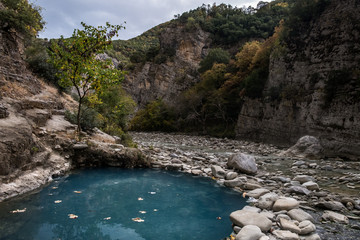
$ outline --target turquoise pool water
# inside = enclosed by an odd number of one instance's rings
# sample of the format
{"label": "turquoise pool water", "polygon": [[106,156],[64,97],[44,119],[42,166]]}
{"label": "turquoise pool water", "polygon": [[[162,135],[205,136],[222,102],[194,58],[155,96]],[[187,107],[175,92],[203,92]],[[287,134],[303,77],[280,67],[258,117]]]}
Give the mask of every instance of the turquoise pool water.
{"label": "turquoise pool water", "polygon": [[104,169],[90,169],[77,171],[67,177],[61,178],[47,186],[38,192],[0,203],[0,239],[24,239],[28,240],[35,239],[41,240],[52,239],[70,240],[83,239],[113,239],[130,240],[195,239],[218,240],[228,236],[232,231],[229,216],[231,212],[242,208],[246,203],[240,194],[224,187],[219,186],[213,180],[181,173],[144,169],[136,169],[132,170],[112,168]]}

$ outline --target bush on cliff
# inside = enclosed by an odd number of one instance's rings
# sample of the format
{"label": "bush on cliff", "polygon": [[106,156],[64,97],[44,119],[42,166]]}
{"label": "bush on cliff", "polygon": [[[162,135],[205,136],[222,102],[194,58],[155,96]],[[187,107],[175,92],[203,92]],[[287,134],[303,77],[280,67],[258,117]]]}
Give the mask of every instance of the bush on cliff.
{"label": "bush on cliff", "polygon": [[160,99],[148,103],[145,108],[138,111],[134,118],[131,120],[130,127],[131,130],[140,131],[172,131],[176,130],[175,125],[175,115],[172,108],[167,105]]}
{"label": "bush on cliff", "polygon": [[34,4],[30,3],[26,0],[2,0],[1,2],[5,8],[0,10],[0,28],[5,31],[12,29],[22,34],[26,37],[36,36],[38,32],[44,28],[45,23],[40,13],[42,8]]}

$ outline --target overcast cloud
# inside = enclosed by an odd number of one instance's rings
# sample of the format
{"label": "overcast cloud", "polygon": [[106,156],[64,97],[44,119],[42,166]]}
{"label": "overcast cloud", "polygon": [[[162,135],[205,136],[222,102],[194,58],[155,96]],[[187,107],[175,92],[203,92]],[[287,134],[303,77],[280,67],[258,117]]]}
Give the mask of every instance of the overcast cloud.
{"label": "overcast cloud", "polygon": [[195,0],[100,0],[31,0],[29,1],[43,8],[42,15],[46,22],[46,29],[40,33],[40,37],[45,38],[58,38],[62,35],[65,37],[70,37],[74,29],[81,27],[80,22],[84,22],[90,25],[98,26],[103,25],[107,22],[114,24],[121,24],[125,22],[126,29],[120,31],[119,38],[126,40],[137,36],[149,29],[159,24],[173,19],[175,14],[180,14],[186,11],[197,8],[203,4],[224,3],[239,7],[251,5],[255,7],[260,0],[231,0],[217,1]]}

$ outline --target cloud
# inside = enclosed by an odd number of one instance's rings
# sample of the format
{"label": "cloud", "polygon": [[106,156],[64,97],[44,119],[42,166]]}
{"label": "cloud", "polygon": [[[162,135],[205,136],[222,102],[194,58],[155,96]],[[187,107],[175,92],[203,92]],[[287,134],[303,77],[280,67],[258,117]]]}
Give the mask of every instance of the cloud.
{"label": "cloud", "polygon": [[[75,28],[81,28],[80,22],[84,21],[85,23],[96,26],[103,25],[107,22],[114,24],[121,24],[127,22],[125,30],[121,30],[120,35],[120,39],[128,39],[137,36],[151,28],[161,23],[171,20],[175,14],[180,14],[186,11],[196,8],[204,3],[212,5],[214,1],[194,0],[131,0],[133,1],[125,0],[50,0],[31,0],[29,1],[43,8],[42,15],[47,23],[45,31],[41,32],[39,37],[48,38],[57,38],[61,35],[66,37],[70,36]],[[255,7],[258,1],[250,0],[228,0],[223,3],[239,7],[251,5]],[[222,2],[218,0],[218,5]]]}

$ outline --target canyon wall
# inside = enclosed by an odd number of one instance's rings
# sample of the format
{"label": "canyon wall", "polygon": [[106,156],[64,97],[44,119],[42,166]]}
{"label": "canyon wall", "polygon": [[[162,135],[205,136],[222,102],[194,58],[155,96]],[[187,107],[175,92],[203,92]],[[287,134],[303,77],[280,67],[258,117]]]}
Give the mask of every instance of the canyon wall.
{"label": "canyon wall", "polygon": [[311,23],[306,31],[296,38],[296,45],[289,44],[284,54],[280,57],[273,54],[271,59],[269,78],[265,87],[263,99],[245,99],[238,121],[236,131],[237,137],[258,141],[276,143],[280,145],[287,146],[294,144],[298,138],[304,135],[312,135],[318,137],[326,150],[326,154],[353,157],[360,156],[360,14],[360,3],[355,0],[341,0],[332,2],[321,15],[321,16]]}
{"label": "canyon wall", "polygon": [[164,63],[147,62],[136,67],[135,71],[131,71],[124,81],[124,87],[127,91],[140,106],[143,106],[149,102],[156,99],[161,98],[168,104],[173,103],[180,93],[187,89],[199,80],[197,69],[201,60],[207,53],[211,41],[208,33],[199,28],[188,32],[184,26],[170,27],[164,29],[159,37],[160,43],[160,49],[175,49],[176,51],[173,56],[169,57]]}

